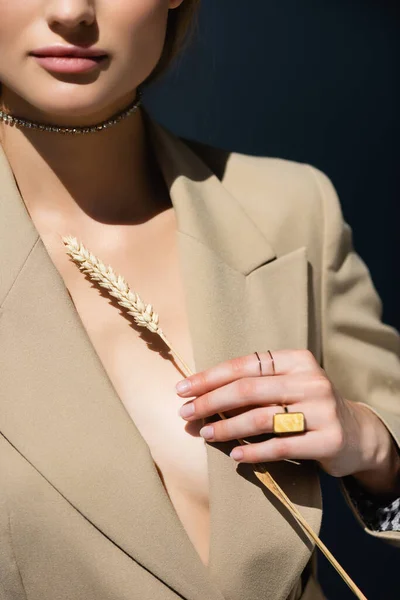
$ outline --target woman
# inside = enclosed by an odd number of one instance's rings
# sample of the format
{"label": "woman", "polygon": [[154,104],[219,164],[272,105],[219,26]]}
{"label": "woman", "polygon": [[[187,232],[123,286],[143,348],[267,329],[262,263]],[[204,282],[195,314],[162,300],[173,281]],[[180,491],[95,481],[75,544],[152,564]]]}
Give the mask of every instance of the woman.
{"label": "woman", "polygon": [[[194,13],[197,0],[0,0],[0,80],[2,84],[0,200],[0,353],[2,368],[0,424],[0,600],[124,600],[323,599],[315,575],[314,549],[287,511],[257,482],[251,465],[262,461],[315,530],[320,530],[321,508],[318,466],[339,479],[349,504],[368,533],[399,545],[398,525],[400,412],[399,336],[380,322],[380,303],[364,265],[352,249],[349,228],[343,222],[337,197],[328,179],[312,167],[276,160],[225,153],[180,140],[152,121],[138,104],[138,88],[163,71],[176,51]],[[195,374],[174,389],[181,375],[160,339],[140,329],[69,260],[62,238],[71,234],[124,277],[157,310],[163,330]],[[273,436],[273,414],[287,412],[305,415],[305,431]],[[394,513],[383,523],[380,515]]]}

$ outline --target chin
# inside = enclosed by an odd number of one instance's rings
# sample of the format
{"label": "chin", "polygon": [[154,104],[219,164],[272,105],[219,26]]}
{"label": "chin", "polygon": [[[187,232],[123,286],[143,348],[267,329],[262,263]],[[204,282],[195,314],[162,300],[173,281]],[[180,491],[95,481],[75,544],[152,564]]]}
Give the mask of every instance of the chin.
{"label": "chin", "polygon": [[27,89],[14,89],[13,100],[14,108],[13,112],[23,118],[66,126],[71,125],[81,126],[88,125],[105,120],[118,111],[123,109],[133,98],[133,92],[122,90],[118,93],[116,85],[104,85],[105,82],[98,79],[94,81],[87,80],[79,82],[61,79],[51,81],[50,85],[46,84],[31,86]]}
{"label": "chin", "polygon": [[62,124],[69,124],[84,125],[92,122],[96,122],[108,117],[111,113],[115,112],[116,99],[114,94],[106,90],[90,89],[91,86],[77,86],[69,84],[58,85],[48,94],[38,94],[36,98],[32,98],[31,104],[35,107],[46,120],[56,122]]}

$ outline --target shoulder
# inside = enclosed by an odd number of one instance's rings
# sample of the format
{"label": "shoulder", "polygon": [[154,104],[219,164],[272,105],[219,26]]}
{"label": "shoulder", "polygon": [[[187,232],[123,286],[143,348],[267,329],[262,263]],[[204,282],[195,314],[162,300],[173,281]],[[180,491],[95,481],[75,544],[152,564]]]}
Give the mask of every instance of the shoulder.
{"label": "shoulder", "polygon": [[222,184],[241,205],[243,209],[274,245],[279,254],[289,252],[300,245],[310,246],[321,245],[327,217],[332,213],[340,214],[340,204],[332,182],[322,171],[308,164],[277,158],[250,155],[223,150],[192,141],[184,140],[218,178]]}

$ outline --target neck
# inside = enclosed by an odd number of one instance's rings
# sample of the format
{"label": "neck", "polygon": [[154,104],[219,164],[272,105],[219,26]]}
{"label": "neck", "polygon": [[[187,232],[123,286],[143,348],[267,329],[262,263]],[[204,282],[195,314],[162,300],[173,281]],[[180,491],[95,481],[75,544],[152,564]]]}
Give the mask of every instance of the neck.
{"label": "neck", "polygon": [[43,223],[42,231],[60,235],[70,233],[84,236],[87,240],[100,226],[125,225],[143,222],[157,211],[157,191],[161,184],[149,150],[143,111],[139,108],[134,114],[112,127],[94,134],[73,136],[20,129],[4,125],[0,125],[0,139],[11,166],[25,204],[32,218]]}

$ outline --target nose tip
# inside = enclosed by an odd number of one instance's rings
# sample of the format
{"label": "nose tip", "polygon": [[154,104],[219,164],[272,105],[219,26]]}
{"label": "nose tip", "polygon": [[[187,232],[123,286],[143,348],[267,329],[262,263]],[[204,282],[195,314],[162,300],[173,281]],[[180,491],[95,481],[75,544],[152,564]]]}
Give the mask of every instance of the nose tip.
{"label": "nose tip", "polygon": [[50,4],[47,17],[48,24],[53,27],[64,27],[69,29],[73,29],[82,26],[91,26],[95,21],[95,10],[92,2],[88,0],[56,0]]}

